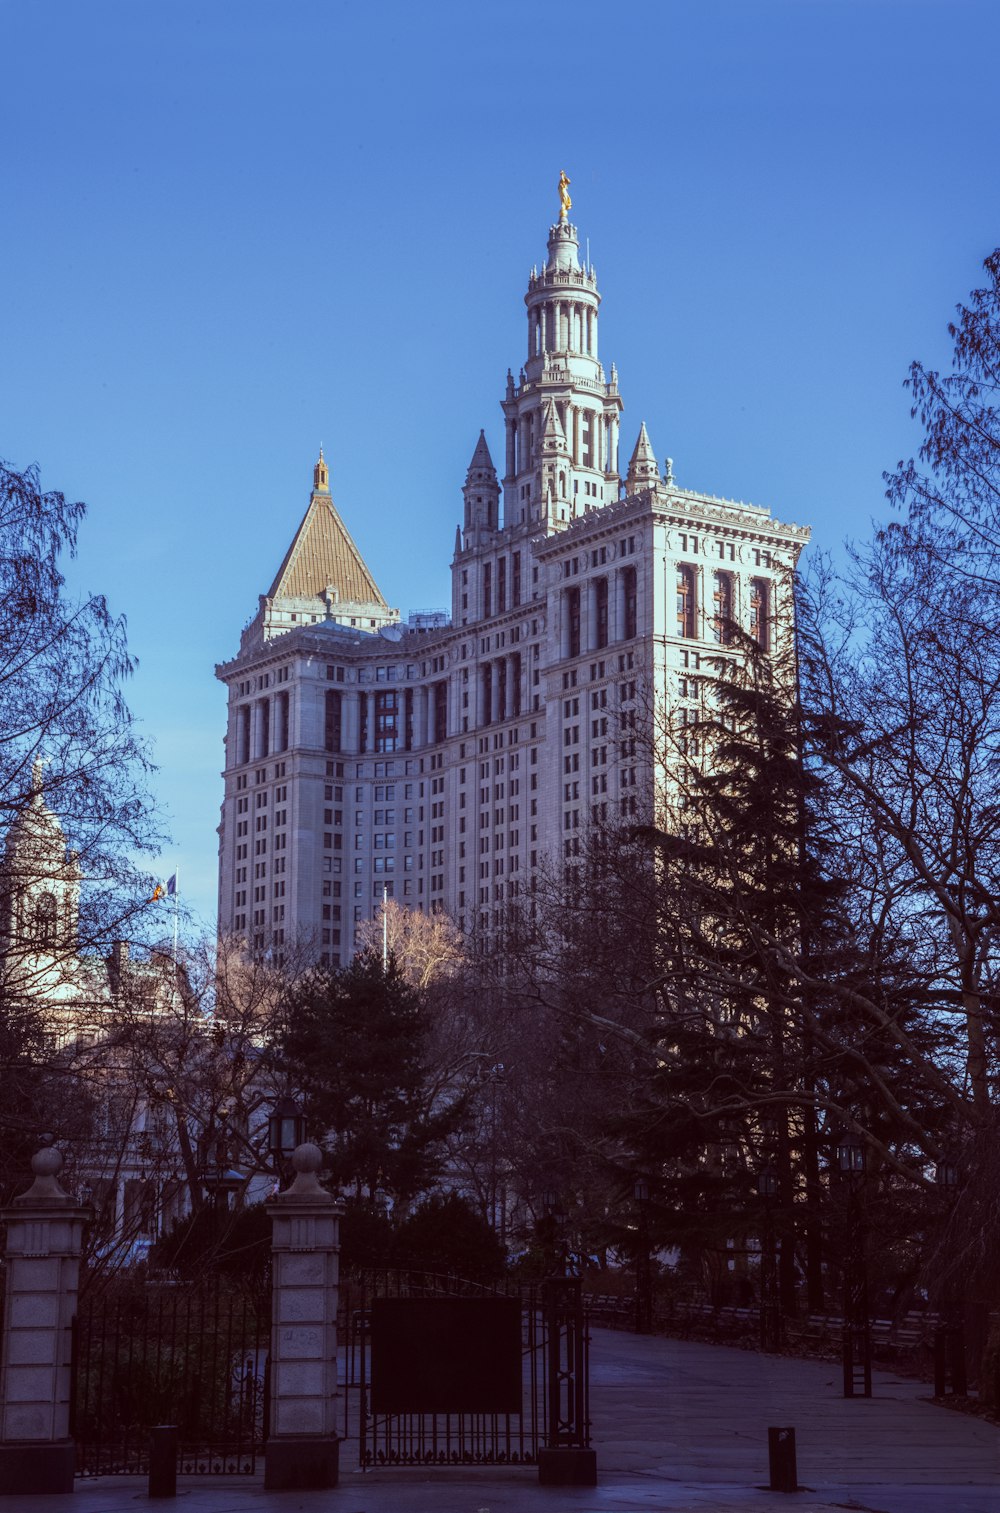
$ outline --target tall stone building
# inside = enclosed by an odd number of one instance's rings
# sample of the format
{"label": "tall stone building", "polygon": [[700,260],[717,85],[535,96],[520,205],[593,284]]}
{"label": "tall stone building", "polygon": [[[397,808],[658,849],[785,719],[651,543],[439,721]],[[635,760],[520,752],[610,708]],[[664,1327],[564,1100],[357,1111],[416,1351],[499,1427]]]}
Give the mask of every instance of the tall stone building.
{"label": "tall stone building", "polygon": [[501,404],[505,427],[502,485],[483,431],[472,450],[452,565],[452,615],[413,615],[405,627],[383,598],[334,504],[321,452],[305,517],[234,658],[216,668],[229,693],[219,871],[219,930],[246,936],[255,951],[281,954],[302,940],[333,966],[350,960],[356,925],[376,911],[385,893],[408,907],[451,914],[465,929],[491,932],[548,861],[573,866],[590,819],[630,818],[650,806],[663,779],[654,736],[661,720],[677,731],[695,717],[703,694],[702,659],[716,652],[732,618],[767,647],[807,529],[776,522],[767,510],[680,488],[659,467],[643,423],[623,477],[619,454],[621,400],[616,369],[605,372],[598,349],[600,295],[593,267],[581,265],[578,235],[564,210],[549,232],[547,261],[527,281],[527,352],[516,376],[509,369]]}

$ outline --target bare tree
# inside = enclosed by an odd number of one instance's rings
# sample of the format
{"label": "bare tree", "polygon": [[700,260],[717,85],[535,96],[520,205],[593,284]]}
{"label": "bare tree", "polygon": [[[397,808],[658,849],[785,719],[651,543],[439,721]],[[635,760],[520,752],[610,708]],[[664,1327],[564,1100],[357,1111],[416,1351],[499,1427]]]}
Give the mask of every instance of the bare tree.
{"label": "bare tree", "polygon": [[421,992],[438,980],[455,975],[462,965],[464,953],[461,933],[449,916],[405,908],[396,899],[386,899],[372,918],[362,921],[357,932],[357,950],[391,954],[406,981]]}
{"label": "bare tree", "polygon": [[102,959],[117,938],[140,935],[151,888],[136,859],[156,848],[159,836],[145,782],[151,769],[147,755],[135,732],[123,691],[135,665],[127,650],[124,625],[100,595],[69,597],[61,565],[74,553],[85,506],[40,489],[37,468],[20,472],[0,463],[0,833],[0,1041],[4,1062],[0,1072],[21,1090],[0,1109],[0,1164],[20,1166],[43,1128],[55,1135],[78,1130],[79,1104],[53,1091],[63,1085],[62,1070],[49,1066],[55,1044],[65,1043],[74,1019],[89,1019],[108,995]]}

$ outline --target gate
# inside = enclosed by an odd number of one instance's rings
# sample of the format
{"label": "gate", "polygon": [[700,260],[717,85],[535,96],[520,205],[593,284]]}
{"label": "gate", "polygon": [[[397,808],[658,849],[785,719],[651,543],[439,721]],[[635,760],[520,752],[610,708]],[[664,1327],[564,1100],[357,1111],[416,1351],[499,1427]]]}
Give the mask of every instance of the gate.
{"label": "gate", "polygon": [[266,1368],[270,1323],[268,1314],[248,1294],[228,1289],[220,1279],[211,1277],[201,1284],[142,1283],[128,1278],[100,1297],[82,1297],[74,1328],[73,1397],[70,1429],[77,1445],[77,1476],[147,1474],[149,1467],[149,1430],[167,1422],[178,1427],[178,1471],[182,1474],[252,1474],[263,1445],[266,1421]]}
{"label": "gate", "polygon": [[535,1466],[544,1448],[589,1447],[588,1333],[578,1279],[567,1278],[524,1289],[483,1286],[427,1274],[387,1273],[344,1282],[341,1288],[340,1344],[345,1439],[356,1440],[359,1468],[491,1465]]}

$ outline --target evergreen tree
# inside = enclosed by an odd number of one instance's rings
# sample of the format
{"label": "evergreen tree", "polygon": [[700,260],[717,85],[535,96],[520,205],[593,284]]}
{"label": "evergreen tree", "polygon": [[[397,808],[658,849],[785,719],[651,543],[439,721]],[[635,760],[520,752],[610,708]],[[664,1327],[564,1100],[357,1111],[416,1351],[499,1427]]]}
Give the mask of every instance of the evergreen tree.
{"label": "evergreen tree", "polygon": [[464,1100],[460,1094],[439,1093],[428,1077],[426,1058],[430,1028],[421,995],[408,984],[391,955],[385,970],[379,955],[367,950],[342,971],[317,971],[292,991],[278,1045],[277,1066],[303,1094],[309,1129],[325,1151],[334,1182],[372,1200],[379,1189],[404,1204],[429,1187],[443,1160],[443,1143],[464,1116]]}
{"label": "evergreen tree", "polygon": [[680,796],[648,834],[658,865],[661,1016],[652,1033],[655,1070],[621,1126],[633,1160],[656,1179],[661,1217],[675,1237],[722,1244],[761,1226],[763,1203],[757,1184],[768,1171],[774,1186],[771,1214],[779,1239],[779,1286],[783,1307],[794,1306],[797,1270],[807,1277],[810,1307],[822,1304],[822,1211],[827,1198],[826,1153],[844,1128],[861,1129],[875,1153],[897,1171],[915,1170],[912,1107],[928,1103],[924,1065],[940,1042],[931,1014],[890,930],[866,924],[843,836],[831,826],[823,768],[814,759],[814,724],[799,702],[791,634],[773,627],[771,654],[732,625],[715,663],[700,722],[686,726]]}

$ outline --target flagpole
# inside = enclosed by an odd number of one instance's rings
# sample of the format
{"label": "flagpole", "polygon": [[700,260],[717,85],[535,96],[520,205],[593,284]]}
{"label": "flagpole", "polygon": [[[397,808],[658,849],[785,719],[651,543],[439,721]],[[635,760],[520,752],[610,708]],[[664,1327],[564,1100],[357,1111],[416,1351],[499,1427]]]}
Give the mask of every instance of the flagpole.
{"label": "flagpole", "polygon": [[383,898],[382,902],[383,916],[383,971],[384,977],[387,973],[387,957],[388,953],[387,934],[387,886],[384,882],[383,887]]}

